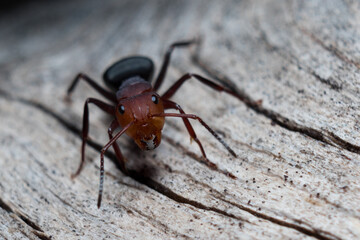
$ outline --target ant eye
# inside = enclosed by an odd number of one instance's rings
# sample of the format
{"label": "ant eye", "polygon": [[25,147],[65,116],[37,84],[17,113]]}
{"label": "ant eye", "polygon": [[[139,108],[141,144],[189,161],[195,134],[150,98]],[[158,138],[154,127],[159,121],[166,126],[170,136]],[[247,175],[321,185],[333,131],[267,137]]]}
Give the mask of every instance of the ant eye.
{"label": "ant eye", "polygon": [[118,110],[120,114],[124,114],[125,110],[124,106],[122,105],[121,104],[118,108]]}
{"label": "ant eye", "polygon": [[154,95],[153,94],[151,99],[153,103],[154,102],[156,104],[158,104],[158,97]]}

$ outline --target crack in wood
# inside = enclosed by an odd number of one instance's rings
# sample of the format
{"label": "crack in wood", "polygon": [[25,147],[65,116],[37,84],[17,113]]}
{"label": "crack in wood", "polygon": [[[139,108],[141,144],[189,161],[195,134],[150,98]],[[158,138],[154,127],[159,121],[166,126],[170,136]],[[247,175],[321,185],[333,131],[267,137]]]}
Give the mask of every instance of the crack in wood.
{"label": "crack in wood", "polygon": [[[170,232],[177,237],[181,237],[185,239],[192,239],[192,238],[184,234],[182,234],[172,229],[167,225],[159,221],[152,217],[145,214],[140,211],[133,208],[129,209],[125,207],[126,206],[119,204],[115,204],[118,206],[124,209],[128,209],[126,210],[129,211],[135,212],[140,216],[148,220],[147,222],[154,227],[160,230],[166,234],[167,234]],[[159,226],[162,228],[161,230],[159,227]]]}
{"label": "crack in wood", "polygon": [[[241,204],[226,200],[224,195],[220,192],[209,185],[198,181],[192,176],[189,173],[177,171],[172,171],[175,173],[182,174],[192,179],[195,183],[200,185],[208,189],[215,198],[227,203],[237,208],[247,212],[257,217],[273,222],[277,223],[277,224],[285,227],[292,228],[307,235],[315,237],[319,239],[342,239],[334,235],[329,232],[313,228],[309,225],[298,219],[291,218],[293,221],[303,225],[307,225],[307,228],[275,218],[262,213],[245,206]],[[254,208],[258,208],[257,206],[253,206]]]}
{"label": "crack in wood", "polygon": [[186,198],[174,192],[173,191],[162,184],[153,180],[153,179],[144,176],[135,171],[131,170],[129,172],[131,177],[141,183],[158,192],[179,203],[187,204],[199,209],[211,211],[227,217],[235,219],[243,222],[247,222],[247,220],[235,215],[214,207],[207,206],[199,202],[189,199]]}
{"label": "crack in wood", "polygon": [[50,240],[51,238],[34,222],[24,215],[17,211],[15,211],[7,204],[0,198],[0,208],[4,209],[7,212],[11,214],[13,214],[24,223],[31,228],[32,228],[31,232],[41,239],[44,240]]}
{"label": "crack in wood", "polygon": [[[281,220],[267,215],[259,212],[252,209],[239,204],[227,200],[223,198],[218,198],[221,200],[239,208],[240,209],[246,211],[255,216],[272,222],[282,226],[294,229],[307,235],[310,236],[314,237],[318,239],[328,240],[337,239],[342,239],[339,237],[334,235],[329,232],[314,228],[306,224],[308,228]],[[305,224],[303,221],[296,219],[300,224]]]}
{"label": "crack in wood", "polygon": [[8,205],[0,198],[0,208],[4,209],[6,212],[10,213],[14,213],[10,206]]}
{"label": "crack in wood", "polygon": [[[177,194],[170,189],[163,185],[157,182],[152,179],[145,177],[134,171],[130,171],[130,176],[139,182],[177,202],[191,205],[199,209],[208,210],[213,211],[228,217],[243,221],[247,221],[233,214],[228,213],[222,210],[218,209],[214,207],[209,207],[202,204],[198,202],[185,198]],[[291,228],[310,236],[320,239],[328,240],[335,239],[342,239],[326,231],[321,230],[312,228],[308,226],[310,229],[291,223],[272,217],[260,212],[254,210],[237,203],[234,203],[225,199],[223,195],[216,190],[212,188],[210,188],[214,191],[218,193],[222,197],[216,197],[220,200],[236,207],[251,214],[256,217],[264,219],[276,224],[286,227]]]}
{"label": "crack in wood", "polygon": [[315,42],[317,43],[326,50],[328,51],[344,62],[352,65],[359,69],[360,69],[360,63],[353,60],[349,58],[345,55],[335,46],[330,44],[331,45],[328,45],[323,41],[319,38],[318,38],[312,33],[303,27],[296,24],[294,25],[297,26],[299,30],[309,37]]}
{"label": "crack in wood", "polygon": [[[191,205],[195,208],[214,212],[224,216],[244,222],[248,222],[247,220],[235,215],[214,207],[207,206],[194,200],[188,199],[174,192],[162,184],[133,170],[129,170],[128,176],[140,183],[143,184],[161,194],[179,203]],[[259,218],[267,220],[275,224],[294,229],[307,235],[320,239],[330,240],[333,239],[340,239],[340,238],[325,231],[314,229],[310,230],[301,226],[278,219],[256,211],[252,209],[236,203],[226,200],[223,196],[217,199],[219,199]],[[78,128],[44,105],[40,103],[25,99],[13,97],[5,91],[0,89],[0,95],[10,100],[14,100],[35,108],[57,120],[62,125],[71,132],[78,137],[81,138],[81,132]],[[104,154],[113,161],[121,172],[121,169],[115,155],[111,151]],[[227,86],[234,85],[232,82],[227,79],[218,79],[215,75],[211,74],[207,68],[204,68],[205,71]],[[249,100],[246,104],[255,110],[261,109],[262,108],[247,96],[245,97]],[[89,140],[87,144],[94,149],[98,151],[102,149],[101,145],[91,140]],[[38,237],[45,240],[49,240],[50,238],[42,234],[44,232],[39,228],[41,232],[40,236],[37,235],[40,233],[35,233]],[[30,226],[37,227],[36,224],[25,218],[27,222],[23,221]],[[7,205],[3,203],[0,198],[0,207],[4,206],[5,210]],[[225,82],[229,81],[229,83]]]}
{"label": "crack in wood", "polygon": [[[336,82],[336,80],[331,77],[330,77],[326,79],[322,77],[309,67],[302,65],[298,62],[298,60],[294,55],[290,53],[283,54],[283,51],[282,51],[277,47],[271,44],[264,30],[261,30],[260,36],[260,40],[264,43],[268,51],[273,51],[279,53],[279,56],[290,62],[296,66],[300,69],[304,69],[307,73],[313,76],[319,81],[327,85],[332,89],[339,92],[343,89],[343,87],[341,83]],[[291,57],[289,58],[285,55],[287,54]]]}
{"label": "crack in wood", "polygon": [[[133,212],[135,212],[141,216],[147,219],[150,224],[159,230],[159,225],[164,229],[160,229],[162,232],[166,233],[170,231],[174,234],[178,236],[182,236],[183,238],[190,239],[188,236],[175,231],[162,222],[158,221],[152,217],[145,214],[133,208],[129,208],[123,205],[116,202],[116,203],[113,204],[124,209],[129,214]],[[131,184],[120,181],[118,177],[108,172],[105,172],[105,175],[111,177],[112,179],[117,181],[118,183],[127,187],[135,189],[139,191],[143,191],[145,190],[140,188],[132,185]],[[117,160],[111,158],[116,157],[111,155],[110,155],[108,156],[113,162]],[[135,178],[131,178],[137,182],[138,182]],[[98,169],[100,168],[96,166],[94,166]],[[121,172],[121,170],[118,166],[118,170],[120,170]],[[158,225],[152,223],[156,222]],[[130,177],[132,176],[128,175],[126,175]],[[148,185],[142,184],[146,186]]]}
{"label": "crack in wood", "polygon": [[[269,170],[265,170],[267,171],[262,171],[263,174],[267,176],[277,178],[281,180],[284,180],[286,182],[283,184],[289,184],[296,189],[312,196],[311,192],[307,191],[310,189],[306,188],[302,188],[303,184],[298,185],[298,184],[291,182],[288,181],[282,176],[269,172]],[[277,155],[269,151],[261,149],[258,149],[248,144],[238,141],[234,140],[236,143],[244,146],[248,148],[252,151],[260,153],[265,154],[274,158],[275,159],[280,159],[284,164],[286,161],[286,159],[280,155]],[[319,197],[318,195],[316,198],[320,200],[322,200],[326,203],[335,207],[340,210],[345,212],[349,214],[355,218],[360,219],[360,217],[352,213],[351,209],[346,208],[337,203],[332,202],[325,197],[323,196]],[[204,183],[195,180],[195,178],[188,173],[180,171],[171,170],[168,169],[169,167],[164,166],[164,169],[168,170],[169,173],[176,173],[184,175],[192,179],[195,183],[203,186],[208,188],[212,191],[216,191],[218,192],[220,196],[225,197],[222,194],[208,185]],[[258,167],[258,166],[247,161],[247,163],[253,166],[254,167]],[[331,178],[327,180],[331,181]]]}
{"label": "crack in wood", "polygon": [[322,131],[309,127],[301,125],[290,119],[285,117],[278,113],[272,110],[263,107],[242,90],[239,90],[236,86],[235,82],[228,77],[221,73],[210,67],[204,62],[200,59],[197,54],[192,56],[192,61],[201,69],[213,78],[225,86],[238,93],[241,97],[240,101],[243,101],[249,108],[253,110],[257,113],[262,115],[270,119],[275,123],[283,128],[294,132],[298,132],[316,140],[332,146],[340,148],[360,155],[360,146],[355,145],[344,140],[335,134],[329,131],[322,132]]}
{"label": "crack in wood", "polygon": [[229,171],[217,168],[215,170],[206,164],[206,163],[203,159],[203,157],[201,157],[192,152],[189,151],[183,146],[179,143],[174,141],[174,140],[167,136],[163,135],[163,139],[164,139],[171,145],[177,148],[180,148],[185,154],[186,155],[198,162],[205,165],[206,166],[211,170],[213,170],[223,174],[228,177],[232,179],[237,179],[237,177]]}
{"label": "crack in wood", "polygon": [[[315,71],[308,69],[308,72],[312,75],[318,80],[323,83],[328,85],[332,88],[331,89],[338,91],[342,90],[342,84],[337,83],[332,77],[331,77],[327,79],[322,78],[322,77],[315,72]],[[301,67],[300,65],[299,67]]]}
{"label": "crack in wood", "polygon": [[17,214],[20,218],[22,220],[29,226],[37,231],[44,232],[43,230],[32,221],[28,218],[23,215],[19,214]]}

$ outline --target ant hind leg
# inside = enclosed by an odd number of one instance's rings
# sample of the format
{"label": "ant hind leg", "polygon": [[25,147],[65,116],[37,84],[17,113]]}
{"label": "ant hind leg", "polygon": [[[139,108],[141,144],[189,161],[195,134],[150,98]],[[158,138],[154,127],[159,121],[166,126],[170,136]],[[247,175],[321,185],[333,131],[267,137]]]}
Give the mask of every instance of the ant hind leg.
{"label": "ant hind leg", "polygon": [[74,79],[69,87],[67,91],[67,95],[65,99],[66,101],[70,101],[70,98],[71,94],[77,85],[77,84],[81,78],[83,80],[86,82],[98,92],[106,98],[111,101],[115,103],[117,103],[116,94],[105,89],[99,85],[92,79],[85,74],[81,73],[79,73]]}
{"label": "ant hind leg", "polygon": [[187,41],[184,41],[176,42],[170,45],[164,57],[163,63],[160,71],[157,77],[153,88],[156,92],[159,89],[165,77],[170,61],[171,55],[174,49],[174,48],[181,47],[186,47],[200,42],[200,39],[195,38],[195,39]]}

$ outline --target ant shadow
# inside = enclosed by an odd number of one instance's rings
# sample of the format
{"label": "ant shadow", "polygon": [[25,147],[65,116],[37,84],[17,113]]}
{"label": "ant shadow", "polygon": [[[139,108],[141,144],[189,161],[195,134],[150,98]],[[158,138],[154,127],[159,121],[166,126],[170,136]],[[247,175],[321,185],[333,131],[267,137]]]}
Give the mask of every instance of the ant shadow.
{"label": "ant shadow", "polygon": [[141,178],[142,180],[157,177],[159,172],[158,168],[155,164],[151,164],[151,161],[147,161],[146,159],[149,158],[151,153],[147,151],[139,151],[139,149],[137,145],[129,138],[127,142],[128,142],[127,150],[127,155],[131,158],[126,162],[127,170],[130,176],[138,180],[139,179]]}

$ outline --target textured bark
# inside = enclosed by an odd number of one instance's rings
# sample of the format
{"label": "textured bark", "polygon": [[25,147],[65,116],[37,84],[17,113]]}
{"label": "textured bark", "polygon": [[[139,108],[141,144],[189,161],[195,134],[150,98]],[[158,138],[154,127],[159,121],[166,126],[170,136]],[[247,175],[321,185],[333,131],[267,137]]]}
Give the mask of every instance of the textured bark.
{"label": "textured bark", "polygon": [[[360,5],[358,1],[115,1],[61,1],[29,3],[2,13],[0,19],[0,239],[199,239],[360,239],[360,150],[359,137],[360,43]],[[213,170],[204,165],[197,145],[191,142],[181,119],[167,119],[161,146],[152,152],[140,152],[127,136],[117,141],[126,157],[130,175],[125,175],[117,168],[114,154],[109,150],[105,163],[106,176],[102,208],[96,207],[99,176],[99,151],[108,140],[107,129],[111,119],[94,107],[90,107],[90,141],[86,149],[86,164],[81,174],[72,181],[69,176],[77,169],[80,159],[81,131],[83,104],[87,97],[103,98],[83,82],[74,92],[70,105],[63,100],[68,86],[77,73],[84,72],[102,84],[101,76],[106,67],[118,59],[129,55],[138,54],[152,57],[158,70],[167,47],[174,41],[201,36],[202,45],[188,49],[176,49],[165,82],[160,90],[161,94],[177,79],[188,72],[201,74],[237,91],[246,101],[241,101],[224,93],[217,93],[193,79],[186,83],[172,98],[187,112],[197,114],[219,133],[238,155],[235,159],[197,121],[191,121],[210,159],[219,166],[219,171]],[[233,174],[237,179],[230,178],[226,172]],[[262,99],[261,106],[253,103]]]}

